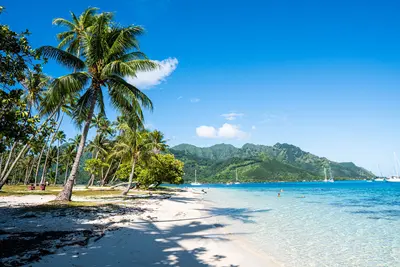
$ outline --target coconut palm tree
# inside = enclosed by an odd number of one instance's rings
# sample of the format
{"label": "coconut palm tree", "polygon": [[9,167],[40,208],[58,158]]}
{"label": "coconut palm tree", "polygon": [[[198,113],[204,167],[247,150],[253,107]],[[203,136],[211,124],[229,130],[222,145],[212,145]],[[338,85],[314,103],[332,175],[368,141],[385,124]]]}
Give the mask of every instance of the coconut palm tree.
{"label": "coconut palm tree", "polygon": [[91,124],[95,106],[99,108],[100,112],[104,114],[104,94],[108,92],[113,106],[125,114],[134,114],[143,119],[142,107],[152,110],[152,102],[144,93],[123,78],[127,76],[134,76],[139,71],[149,71],[157,68],[157,64],[145,58],[144,54],[138,51],[138,43],[137,36],[143,33],[143,28],[138,26],[121,27],[112,22],[112,13],[102,13],[96,16],[90,31],[83,34],[83,54],[81,59],[62,49],[50,46],[44,46],[38,49],[43,56],[54,59],[62,65],[77,71],[53,80],[49,88],[50,101],[54,103],[61,102],[65,96],[80,91],[81,96],[77,103],[74,113],[75,117],[84,114],[86,118],[83,124],[81,139],[69,178],[61,193],[57,196],[57,200],[70,200],[73,186],[78,170],[80,159],[83,153],[88,131]]}
{"label": "coconut palm tree", "polygon": [[[87,151],[91,152],[92,156],[96,156],[93,158],[97,159],[101,155],[107,155],[107,148],[109,144],[109,140],[107,140],[104,136],[104,135],[99,134],[91,141],[89,143],[87,147]],[[95,174],[91,174],[91,178],[89,179],[87,187],[88,186],[92,186],[95,178]]]}
{"label": "coconut palm tree", "polygon": [[149,137],[153,145],[153,151],[155,154],[159,154],[161,151],[165,151],[167,148],[166,140],[164,138],[164,134],[161,132],[157,130],[155,130],[149,133]]}
{"label": "coconut palm tree", "polygon": [[152,153],[153,145],[149,136],[149,131],[141,130],[137,127],[133,128],[126,123],[119,126],[122,133],[117,139],[114,149],[113,155],[121,158],[123,162],[127,164],[131,164],[131,170],[128,184],[126,188],[123,192],[123,195],[127,195],[132,185],[135,169],[136,163],[140,160],[144,160],[148,158]]}
{"label": "coconut palm tree", "polygon": [[45,91],[46,86],[49,84],[50,78],[44,74],[40,73],[41,74],[30,72],[32,71],[28,71],[27,75],[21,83],[22,85],[25,89],[25,95],[24,97],[27,104],[27,106],[30,112],[31,111],[33,107],[38,109],[43,98],[43,95]]}
{"label": "coconut palm tree", "polygon": [[55,140],[58,142],[57,147],[57,157],[56,164],[55,175],[54,184],[56,184],[58,176],[59,157],[60,151],[60,144],[64,143],[66,139],[66,136],[64,132],[63,131],[59,131],[56,133]]}
{"label": "coconut palm tree", "polygon": [[65,168],[65,174],[64,183],[65,185],[67,180],[68,174],[68,172],[70,164],[73,162],[76,156],[76,154],[77,146],[73,144],[68,144],[63,153],[62,160],[66,163]]}
{"label": "coconut palm tree", "polygon": [[57,18],[53,20],[53,25],[63,26],[69,29],[56,35],[59,42],[58,48],[65,49],[70,53],[76,55],[79,59],[83,45],[85,35],[90,29],[95,21],[95,14],[98,8],[93,7],[89,7],[78,17],[72,12],[70,12],[72,19],[71,21],[63,18]]}

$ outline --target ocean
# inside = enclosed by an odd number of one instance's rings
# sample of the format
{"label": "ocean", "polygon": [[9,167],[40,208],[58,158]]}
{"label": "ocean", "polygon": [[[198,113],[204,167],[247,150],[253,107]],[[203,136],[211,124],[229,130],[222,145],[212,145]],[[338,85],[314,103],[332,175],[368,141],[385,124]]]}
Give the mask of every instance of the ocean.
{"label": "ocean", "polygon": [[326,183],[318,182],[280,183],[225,185],[209,185],[201,186],[209,192],[203,197],[209,204],[208,212],[214,215],[221,224],[227,225],[227,229],[239,234],[239,238],[244,238],[256,248],[271,256],[288,267],[323,266],[384,266],[393,267],[400,266],[400,184],[394,183],[358,181]]}

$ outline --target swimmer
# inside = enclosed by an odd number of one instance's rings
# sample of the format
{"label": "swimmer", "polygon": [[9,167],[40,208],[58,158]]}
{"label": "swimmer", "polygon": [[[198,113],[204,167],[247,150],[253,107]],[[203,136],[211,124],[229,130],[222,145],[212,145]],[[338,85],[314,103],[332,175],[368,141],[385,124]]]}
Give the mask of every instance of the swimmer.
{"label": "swimmer", "polygon": [[280,197],[280,193],[278,193],[278,197]]}
{"label": "swimmer", "polygon": [[284,192],[283,188],[282,190],[281,188],[280,192]]}

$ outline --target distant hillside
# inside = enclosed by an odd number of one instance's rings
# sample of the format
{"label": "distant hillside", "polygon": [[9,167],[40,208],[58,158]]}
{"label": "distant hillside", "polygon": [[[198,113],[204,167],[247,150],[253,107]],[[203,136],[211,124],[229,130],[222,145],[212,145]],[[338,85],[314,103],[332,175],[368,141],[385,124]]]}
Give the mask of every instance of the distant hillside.
{"label": "distant hillside", "polygon": [[341,163],[331,161],[304,151],[294,145],[277,143],[273,146],[246,144],[241,148],[237,148],[231,145],[225,144],[220,144],[209,147],[203,148],[188,144],[181,144],[174,147],[170,148],[170,152],[185,163],[185,181],[190,181],[194,179],[194,170],[197,169],[198,180],[202,182],[225,182],[232,181],[235,177],[235,172],[238,171],[239,180],[243,182],[284,181],[319,180],[324,179],[324,167],[332,169],[332,172],[336,179],[362,179],[374,177],[374,174],[358,166],[351,162]]}

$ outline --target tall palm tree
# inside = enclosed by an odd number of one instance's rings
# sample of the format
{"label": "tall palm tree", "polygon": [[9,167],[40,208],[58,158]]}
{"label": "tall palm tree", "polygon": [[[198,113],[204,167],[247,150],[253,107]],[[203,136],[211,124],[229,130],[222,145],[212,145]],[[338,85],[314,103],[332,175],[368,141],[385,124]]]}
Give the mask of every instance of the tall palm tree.
{"label": "tall palm tree", "polygon": [[93,7],[89,7],[78,17],[72,12],[70,12],[72,19],[71,21],[63,18],[57,18],[53,20],[53,24],[66,27],[68,30],[64,32],[57,34],[57,38],[59,42],[58,48],[66,48],[66,51],[77,56],[79,58],[81,54],[86,33],[89,31],[95,21],[95,14],[98,8]]}
{"label": "tall palm tree", "polygon": [[[107,147],[109,144],[109,140],[107,140],[104,136],[104,135],[99,134],[91,141],[89,143],[87,147],[87,149],[92,155],[96,160],[101,155],[107,155]],[[88,182],[88,185],[86,186],[92,186],[96,175],[92,174]]]}
{"label": "tall palm tree", "polygon": [[41,101],[42,101],[46,86],[49,84],[50,78],[44,74],[39,74],[28,71],[27,75],[21,83],[22,85],[25,89],[25,95],[24,97],[27,104],[27,106],[30,111],[34,108],[39,108]]}
{"label": "tall palm tree", "polygon": [[165,151],[167,149],[168,145],[167,146],[166,141],[164,138],[164,134],[161,132],[157,130],[155,130],[149,133],[149,137],[153,145],[153,151],[155,154],[159,154],[161,151]]}
{"label": "tall palm tree", "polygon": [[133,128],[126,123],[120,126],[122,133],[117,139],[117,141],[114,147],[114,151],[113,155],[119,157],[126,163],[131,165],[131,171],[128,184],[126,188],[123,192],[123,195],[127,195],[132,185],[135,169],[136,164],[139,160],[148,158],[152,152],[153,145],[149,136],[149,132],[144,130],[140,131],[137,127]]}
{"label": "tall palm tree", "polygon": [[68,145],[65,149],[62,158],[66,165],[65,166],[65,174],[64,183],[65,185],[67,180],[68,174],[68,172],[70,164],[71,163],[73,162],[76,156],[76,152],[77,146],[73,144],[68,144]]}
{"label": "tall palm tree", "polygon": [[43,56],[54,59],[62,65],[78,71],[67,75],[54,79],[50,86],[49,93],[53,98],[48,101],[61,102],[63,97],[72,93],[81,92],[81,96],[75,108],[75,116],[83,114],[87,117],[83,124],[81,139],[68,181],[56,199],[69,201],[71,198],[73,185],[76,177],[81,157],[83,153],[88,132],[92,119],[95,107],[99,108],[100,112],[104,113],[104,94],[109,93],[112,104],[124,114],[134,114],[143,119],[142,107],[152,110],[152,101],[136,87],[125,81],[124,76],[134,76],[139,71],[148,71],[158,68],[157,64],[145,58],[144,54],[138,51],[138,43],[137,36],[143,33],[143,28],[138,26],[121,27],[112,22],[112,13],[102,13],[96,16],[90,31],[83,35],[83,60],[66,51],[52,46],[44,46],[38,49]]}
{"label": "tall palm tree", "polygon": [[58,142],[57,147],[57,158],[56,162],[55,177],[54,184],[56,184],[57,183],[58,173],[59,160],[60,148],[60,144],[64,143],[66,139],[66,136],[64,132],[63,131],[59,131],[56,133],[55,140]]}

